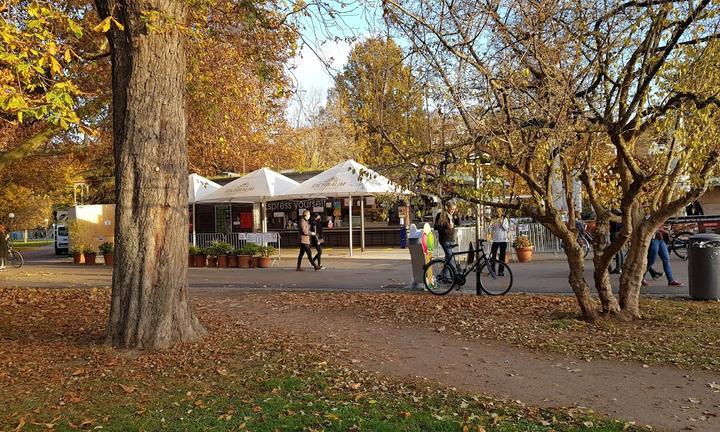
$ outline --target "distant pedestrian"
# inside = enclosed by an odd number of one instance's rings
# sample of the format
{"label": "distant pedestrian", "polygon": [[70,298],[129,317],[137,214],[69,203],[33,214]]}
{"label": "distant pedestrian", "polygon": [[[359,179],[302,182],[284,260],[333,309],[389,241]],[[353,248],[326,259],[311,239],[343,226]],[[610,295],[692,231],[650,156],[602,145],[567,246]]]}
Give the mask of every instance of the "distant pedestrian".
{"label": "distant pedestrian", "polygon": [[322,254],[324,241],[323,234],[323,223],[320,214],[316,213],[314,217],[310,223],[311,235],[311,242],[312,246],[316,249],[316,253],[312,260],[315,264],[315,266],[321,269],[325,268],[321,263]]}
{"label": "distant pedestrian", "polygon": [[[610,234],[610,241],[613,242],[616,240],[622,229],[622,223],[611,219],[609,224]],[[624,263],[624,256],[621,250],[614,255],[615,264],[615,268],[609,273],[614,274],[621,274]],[[620,216],[622,215],[621,211],[616,209],[611,212],[616,216]]]}
{"label": "distant pedestrian", "polygon": [[[682,286],[683,284],[674,279],[670,262],[669,252],[665,240],[667,234],[664,229],[660,228],[656,232],[654,237],[651,241],[649,246],[646,272],[649,272],[652,278],[656,279],[662,276],[663,272],[656,272],[652,267],[658,255],[662,261],[665,275],[668,281],[668,286]],[[643,286],[647,286],[648,282],[643,277],[642,284]]]}
{"label": "distant pedestrian", "polygon": [[308,259],[316,271],[320,269],[313,263],[311,248],[310,249],[311,241],[311,232],[309,220],[310,218],[310,211],[305,210],[299,224],[299,237],[300,239],[299,252],[296,271],[304,271],[301,266],[303,255],[307,255]]}
{"label": "distant pedestrian", "polygon": [[5,264],[8,259],[9,253],[9,234],[7,228],[2,224],[0,224],[0,271],[4,271],[6,264]]}
{"label": "distant pedestrian", "polygon": [[[504,214],[502,209],[497,209],[498,218],[491,226],[492,237],[491,252],[491,256],[493,261],[497,260],[499,251],[499,259],[501,262],[505,262],[508,245],[508,234],[510,227],[509,219]],[[500,266],[500,272],[503,272],[504,267]],[[499,276],[503,276],[503,273],[499,273]]]}
{"label": "distant pedestrian", "polygon": [[686,206],[686,214],[689,216],[700,216],[704,215],[704,211],[698,199],[695,199],[695,200]]}

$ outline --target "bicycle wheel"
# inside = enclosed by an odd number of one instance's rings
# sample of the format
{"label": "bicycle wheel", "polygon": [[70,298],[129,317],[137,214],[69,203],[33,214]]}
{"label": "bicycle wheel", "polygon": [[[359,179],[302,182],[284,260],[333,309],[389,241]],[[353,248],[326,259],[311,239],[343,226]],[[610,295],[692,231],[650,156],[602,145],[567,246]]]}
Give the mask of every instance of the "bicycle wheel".
{"label": "bicycle wheel", "polygon": [[453,267],[446,265],[444,259],[435,259],[427,263],[424,274],[424,282],[426,287],[432,294],[439,295],[444,295],[450,292],[455,287],[455,279],[456,273]]}
{"label": "bicycle wheel", "polygon": [[482,264],[482,267],[479,269],[480,273],[480,283],[482,291],[489,295],[504,295],[511,289],[513,281],[513,276],[509,267],[506,263],[499,261],[489,260]]}
{"label": "bicycle wheel", "polygon": [[18,251],[14,250],[10,250],[9,253],[8,257],[10,265],[16,268],[21,268],[24,262],[24,260],[22,256]]}
{"label": "bicycle wheel", "polygon": [[671,246],[673,251],[679,258],[683,260],[687,260],[687,247],[689,242],[689,238],[694,234],[690,232],[681,232],[675,236],[672,242]]}
{"label": "bicycle wheel", "polygon": [[589,241],[584,237],[580,237],[579,240],[580,245],[583,249],[584,253],[584,259],[588,255],[591,248]]}

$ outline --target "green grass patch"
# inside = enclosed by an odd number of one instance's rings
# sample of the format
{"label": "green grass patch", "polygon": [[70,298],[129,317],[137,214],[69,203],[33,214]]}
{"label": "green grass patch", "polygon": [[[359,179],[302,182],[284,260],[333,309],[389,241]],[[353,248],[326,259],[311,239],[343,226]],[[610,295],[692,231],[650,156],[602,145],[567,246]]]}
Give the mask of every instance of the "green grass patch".
{"label": "green grass patch", "polygon": [[[446,432],[483,431],[513,432],[540,431],[597,431],[610,432],[628,430],[628,425],[614,421],[600,420],[580,411],[534,410],[504,402],[430,387],[422,388],[408,384],[370,381],[355,373],[341,372],[331,368],[307,368],[302,372],[279,368],[277,363],[271,362],[263,369],[231,370],[232,376],[222,383],[212,380],[160,385],[157,392],[145,393],[141,387],[131,395],[93,393],[92,406],[74,405],[63,411],[61,419],[40,415],[22,430],[45,430],[47,424],[54,424],[55,430],[68,431],[100,427],[108,431],[170,430],[174,431],[245,430],[262,432],[285,431],[431,431]],[[27,410],[40,401],[28,401]]]}

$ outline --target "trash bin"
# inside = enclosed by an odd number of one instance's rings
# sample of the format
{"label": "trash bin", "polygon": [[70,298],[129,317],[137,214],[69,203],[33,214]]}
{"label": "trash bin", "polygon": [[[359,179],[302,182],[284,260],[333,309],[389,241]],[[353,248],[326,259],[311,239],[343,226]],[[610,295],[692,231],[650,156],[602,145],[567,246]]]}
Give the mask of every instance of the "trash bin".
{"label": "trash bin", "polygon": [[698,234],[690,237],[688,244],[689,293],[691,298],[699,300],[707,300],[720,299],[720,235],[716,234],[707,233],[705,234]]}
{"label": "trash bin", "polygon": [[422,232],[417,230],[413,225],[410,230],[410,233],[408,237],[408,248],[411,258],[411,264],[413,276],[413,280],[412,289],[425,290],[424,279],[424,267],[426,259],[421,240]]}

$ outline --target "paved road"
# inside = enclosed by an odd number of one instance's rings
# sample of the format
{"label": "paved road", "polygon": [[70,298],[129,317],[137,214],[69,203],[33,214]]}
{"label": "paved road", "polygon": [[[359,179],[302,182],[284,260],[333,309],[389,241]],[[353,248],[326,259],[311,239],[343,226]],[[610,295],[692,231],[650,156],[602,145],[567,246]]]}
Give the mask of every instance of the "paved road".
{"label": "paved road", "polygon": [[[365,291],[393,291],[410,289],[411,279],[410,262],[406,259],[398,259],[397,251],[385,253],[393,259],[381,259],[383,251],[374,251],[371,258],[358,259],[342,258],[323,258],[327,269],[319,272],[307,271],[301,273],[294,271],[295,261],[291,258],[283,258],[275,267],[268,269],[230,269],[190,268],[189,273],[190,289],[287,289]],[[52,256],[52,249],[43,248],[25,253],[27,264],[21,269],[0,273],[0,286],[51,287],[100,287],[109,286],[111,282],[111,269],[101,265],[91,266],[73,265],[70,259]],[[515,278],[513,292],[572,294],[567,282],[567,264],[562,258],[546,258],[532,263],[510,263]],[[661,278],[642,290],[645,294],[672,296],[687,296],[687,287],[668,287],[665,278]],[[672,264],[676,279],[686,282],[687,278],[687,263],[674,259]],[[588,259],[586,271],[587,281],[592,282],[592,264]],[[474,292],[474,281],[469,281],[465,291],[469,293]]]}

